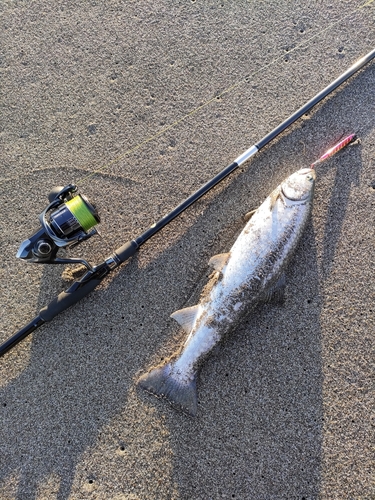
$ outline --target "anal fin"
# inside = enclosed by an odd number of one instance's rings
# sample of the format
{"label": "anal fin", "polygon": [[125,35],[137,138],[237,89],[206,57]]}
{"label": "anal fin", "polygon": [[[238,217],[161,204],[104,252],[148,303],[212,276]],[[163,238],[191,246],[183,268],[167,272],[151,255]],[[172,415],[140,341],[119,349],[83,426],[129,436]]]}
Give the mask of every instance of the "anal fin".
{"label": "anal fin", "polygon": [[285,292],[286,280],[284,272],[277,282],[268,290],[264,294],[262,298],[261,302],[266,303],[283,304],[285,300]]}

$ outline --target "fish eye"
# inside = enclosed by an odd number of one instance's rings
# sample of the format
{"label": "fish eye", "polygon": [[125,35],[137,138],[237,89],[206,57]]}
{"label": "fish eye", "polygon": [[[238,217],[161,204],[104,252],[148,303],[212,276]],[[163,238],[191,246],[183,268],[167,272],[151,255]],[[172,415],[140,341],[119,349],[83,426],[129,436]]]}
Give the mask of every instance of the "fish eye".
{"label": "fish eye", "polygon": [[306,177],[307,180],[311,181],[313,179],[312,175],[308,174]]}

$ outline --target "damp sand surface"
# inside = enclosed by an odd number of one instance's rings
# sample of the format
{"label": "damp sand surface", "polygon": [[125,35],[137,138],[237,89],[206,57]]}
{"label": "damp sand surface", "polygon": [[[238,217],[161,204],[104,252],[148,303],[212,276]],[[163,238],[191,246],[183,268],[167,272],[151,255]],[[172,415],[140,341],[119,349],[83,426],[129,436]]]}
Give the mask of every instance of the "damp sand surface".
{"label": "damp sand surface", "polygon": [[[0,499],[60,499],[140,500],[147,499],[375,499],[373,444],[374,406],[373,377],[374,253],[375,199],[374,64],[370,64],[147,243],[132,260],[110,275],[92,294],[23,341],[0,360]],[[38,228],[38,216],[45,207],[51,187],[73,183],[97,205],[101,218],[100,235],[68,252],[96,264],[125,242],[140,234],[241,154],[374,47],[374,4],[358,9],[360,2],[243,2],[217,1],[71,2],[43,1],[27,3],[16,0],[1,4],[1,127],[0,196],[0,259],[1,342],[27,323],[77,275],[72,267],[31,265],[14,258],[20,243]],[[244,224],[243,215],[259,206],[280,181],[293,172],[312,163],[338,140],[355,131],[362,143],[348,147],[318,167],[312,219],[288,269],[285,304],[260,307],[247,318],[203,365],[198,380],[198,415],[193,419],[177,412],[165,402],[134,388],[137,379],[146,369],[162,362],[178,349],[186,336],[169,317],[173,311],[195,304],[210,276],[208,261],[212,255],[228,251]]]}

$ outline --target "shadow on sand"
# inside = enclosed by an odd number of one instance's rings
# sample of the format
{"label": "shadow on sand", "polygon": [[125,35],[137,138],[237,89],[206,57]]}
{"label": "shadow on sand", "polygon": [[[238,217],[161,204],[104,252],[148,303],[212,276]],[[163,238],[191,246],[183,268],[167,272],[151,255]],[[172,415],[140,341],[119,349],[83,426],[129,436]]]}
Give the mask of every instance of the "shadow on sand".
{"label": "shadow on sand", "polygon": [[[233,241],[239,215],[254,207],[241,205],[245,199],[262,200],[284,177],[303,165],[290,166],[285,151],[295,150],[305,131],[314,125],[308,124],[284,137],[251,164],[251,168],[231,179],[225,188],[212,196],[204,212],[178,241],[165,249],[146,266],[139,267],[137,256],[107,284],[34,335],[29,365],[20,375],[1,390],[2,411],[0,480],[15,480],[17,500],[36,499],[40,485],[51,477],[56,479],[56,499],[65,500],[70,497],[78,463],[83,453],[100,439],[101,430],[125,405],[136,374],[149,363],[155,350],[163,348],[170,334],[172,322],[165,323],[170,313],[196,298],[199,291],[196,282],[204,283],[208,256],[229,248]],[[165,415],[174,454],[174,479],[183,498],[316,498],[319,490],[323,411],[322,406],[322,375],[320,313],[323,298],[313,226],[311,222],[288,271],[287,299],[284,307],[268,306],[258,310],[231,336],[218,353],[207,361],[200,374],[198,417],[194,420],[177,413],[166,404],[142,393],[139,397],[156,408],[156,413]],[[338,170],[331,193],[321,194],[329,200],[324,236],[322,261],[323,277],[329,273],[340,234],[352,183],[357,182],[361,166],[360,149],[354,150],[344,178]],[[61,269],[52,266],[45,269],[40,287],[39,307],[49,299],[43,291],[45,282],[58,281]],[[217,235],[217,206],[221,214],[232,213]],[[319,167],[317,182],[326,174],[332,165]],[[275,156],[283,167],[278,170],[272,163]],[[270,175],[269,182],[264,181],[267,168]],[[16,351],[7,354],[17,360]],[[323,115],[329,115],[331,102]],[[318,112],[314,119],[323,119]],[[277,180],[272,177],[277,169]]]}

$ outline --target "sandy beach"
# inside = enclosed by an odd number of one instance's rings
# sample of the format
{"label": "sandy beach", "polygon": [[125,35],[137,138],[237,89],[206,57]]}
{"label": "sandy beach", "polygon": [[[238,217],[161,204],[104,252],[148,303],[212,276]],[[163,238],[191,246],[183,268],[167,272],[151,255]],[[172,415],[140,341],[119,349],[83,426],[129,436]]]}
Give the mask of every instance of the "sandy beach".
{"label": "sandy beach", "polygon": [[[146,243],[133,258],[107,277],[90,295],[29,336],[0,359],[0,500],[198,500],[214,499],[275,500],[375,500],[374,418],[375,188],[375,65],[373,61]],[[30,264],[15,258],[20,243],[36,231],[51,188],[72,183],[96,205],[101,218],[100,234],[66,253],[98,264],[122,244],[142,233],[375,47],[375,2],[340,0],[325,2],[194,0],[125,2],[120,0],[76,2],[6,0],[1,4],[0,59],[1,82],[0,241],[0,343],[37,316],[40,309],[71,284],[75,266]],[[288,270],[284,305],[262,305],[241,324],[203,365],[198,378],[198,414],[193,419],[135,386],[140,375],[176,352],[187,337],[169,314],[196,303],[209,275],[209,257],[229,250],[244,224],[243,215],[256,208],[287,175],[309,165],[337,141],[353,132],[361,139],[318,166],[313,214]]]}

